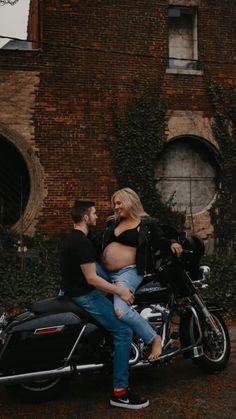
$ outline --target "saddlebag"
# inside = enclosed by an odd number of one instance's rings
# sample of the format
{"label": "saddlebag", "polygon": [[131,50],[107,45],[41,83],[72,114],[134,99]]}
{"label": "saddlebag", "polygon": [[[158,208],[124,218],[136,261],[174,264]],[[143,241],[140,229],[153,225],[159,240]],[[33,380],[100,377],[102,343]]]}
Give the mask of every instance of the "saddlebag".
{"label": "saddlebag", "polygon": [[25,320],[23,322],[16,319],[11,323],[5,331],[5,342],[1,349],[0,358],[0,372],[10,372],[31,371],[43,369],[48,366],[51,368],[61,366],[63,361],[69,354],[77,338],[84,323],[78,316],[73,313],[63,313],[35,316]]}

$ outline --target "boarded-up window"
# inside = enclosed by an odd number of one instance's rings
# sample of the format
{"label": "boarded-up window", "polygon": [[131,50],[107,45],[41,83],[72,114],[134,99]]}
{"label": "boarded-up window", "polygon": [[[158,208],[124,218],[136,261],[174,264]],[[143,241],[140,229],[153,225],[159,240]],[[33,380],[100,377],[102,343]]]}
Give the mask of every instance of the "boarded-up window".
{"label": "boarded-up window", "polygon": [[186,213],[187,215],[199,213],[209,208],[216,194],[218,180],[219,170],[215,161],[214,151],[207,143],[191,137],[182,137],[168,143],[165,151],[157,165],[155,174],[157,183],[157,188],[161,195],[163,202],[168,202],[172,204],[176,210]]}
{"label": "boarded-up window", "polygon": [[196,9],[188,7],[170,7],[169,10],[169,68],[197,69],[197,58],[198,60],[197,51],[197,14]]}

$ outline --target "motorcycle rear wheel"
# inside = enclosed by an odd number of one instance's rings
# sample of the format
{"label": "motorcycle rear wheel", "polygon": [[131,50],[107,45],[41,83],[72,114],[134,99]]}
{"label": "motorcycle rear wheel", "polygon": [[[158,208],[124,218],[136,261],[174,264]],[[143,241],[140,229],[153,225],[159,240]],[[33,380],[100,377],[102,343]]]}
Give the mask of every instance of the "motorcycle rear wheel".
{"label": "motorcycle rear wheel", "polygon": [[220,314],[215,312],[211,314],[217,326],[221,333],[219,337],[213,331],[211,327],[205,320],[201,322],[201,327],[203,335],[203,343],[202,341],[203,354],[201,357],[193,359],[194,363],[198,365],[202,369],[207,372],[214,372],[221,371],[225,369],[228,363],[230,355],[231,348],[229,335],[228,330],[223,319]]}
{"label": "motorcycle rear wheel", "polygon": [[8,391],[18,398],[19,398],[25,401],[32,402],[40,402],[50,400],[54,398],[59,395],[64,388],[69,378],[64,378],[58,377],[60,378],[48,379],[44,379],[12,385],[7,386]]}

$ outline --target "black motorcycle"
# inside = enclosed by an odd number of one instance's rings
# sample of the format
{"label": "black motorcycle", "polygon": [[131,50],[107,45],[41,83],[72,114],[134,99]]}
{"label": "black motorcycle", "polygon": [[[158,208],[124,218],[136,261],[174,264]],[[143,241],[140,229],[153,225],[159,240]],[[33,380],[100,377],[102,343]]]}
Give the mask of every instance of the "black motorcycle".
{"label": "black motorcycle", "polygon": [[[30,310],[11,318],[4,314],[0,317],[0,382],[22,397],[33,400],[44,400],[55,396],[71,376],[91,372],[110,372],[113,359],[112,339],[108,332],[69,299],[56,297],[40,301],[33,304]],[[207,286],[207,281],[211,269],[207,266],[200,266],[200,260],[204,252],[204,245],[202,240],[196,237],[187,237],[182,235],[179,239],[185,249],[180,259],[169,255],[156,255],[156,265],[154,274],[146,276],[141,286],[135,295],[135,308],[147,320],[162,338],[163,352],[157,361],[151,362],[147,360],[150,349],[140,338],[134,336],[130,358],[130,367],[135,368],[148,367],[152,368],[165,363],[180,355],[186,358],[190,358],[201,368],[208,372],[221,371],[226,367],[230,356],[230,342],[228,330],[217,306],[204,301],[199,290]]]}

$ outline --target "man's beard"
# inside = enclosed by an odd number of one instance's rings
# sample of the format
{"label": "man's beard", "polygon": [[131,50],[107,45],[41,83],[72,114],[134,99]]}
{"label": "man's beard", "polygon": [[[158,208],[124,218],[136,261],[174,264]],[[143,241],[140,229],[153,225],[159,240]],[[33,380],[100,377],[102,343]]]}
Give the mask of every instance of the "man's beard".
{"label": "man's beard", "polygon": [[87,227],[89,228],[94,227],[96,226],[96,222],[97,221],[93,222],[89,220],[87,223]]}

